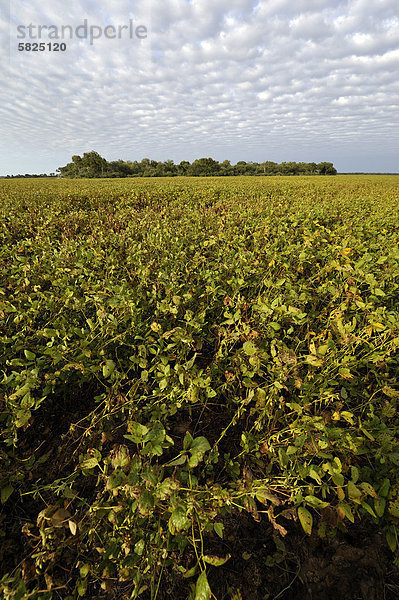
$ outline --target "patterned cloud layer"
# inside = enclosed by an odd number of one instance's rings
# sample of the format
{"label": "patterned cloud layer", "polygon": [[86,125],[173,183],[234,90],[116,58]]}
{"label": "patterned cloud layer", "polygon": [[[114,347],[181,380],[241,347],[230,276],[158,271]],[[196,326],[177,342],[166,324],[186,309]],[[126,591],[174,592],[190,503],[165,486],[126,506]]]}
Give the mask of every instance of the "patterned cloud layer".
{"label": "patterned cloud layer", "polygon": [[[2,49],[0,103],[0,174],[22,172],[50,172],[70,160],[71,155],[95,149],[109,159],[140,159],[145,156],[159,160],[192,160],[201,156],[233,160],[276,160],[333,161],[339,170],[398,171],[399,123],[399,19],[396,0],[295,0],[150,0],[99,2],[80,0],[65,5],[59,0],[10,1],[11,13],[0,11],[0,32]],[[17,51],[18,42],[50,42],[46,39],[19,39],[17,27],[33,25],[80,26],[86,18],[88,25],[119,27],[131,23],[148,27],[146,39],[108,39],[104,35],[90,44],[90,39],[65,39],[66,52]]]}

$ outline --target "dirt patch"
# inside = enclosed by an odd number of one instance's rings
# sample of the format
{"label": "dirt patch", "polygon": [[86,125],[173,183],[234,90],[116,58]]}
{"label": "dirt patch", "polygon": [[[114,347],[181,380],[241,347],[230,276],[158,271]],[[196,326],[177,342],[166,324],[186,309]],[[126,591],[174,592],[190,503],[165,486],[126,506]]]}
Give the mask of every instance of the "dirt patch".
{"label": "dirt patch", "polygon": [[[384,537],[375,530],[354,524],[347,532],[339,532],[333,537],[321,540],[315,533],[308,537],[293,524],[286,524],[290,531],[284,539],[277,535],[270,524],[264,517],[258,524],[249,514],[241,513],[224,519],[225,534],[223,541],[214,534],[208,535],[205,540],[205,553],[222,557],[231,554],[230,560],[221,567],[208,567],[208,578],[211,589],[217,600],[334,600],[338,599],[353,600],[396,600],[399,596],[399,569],[394,564],[394,557],[388,548]],[[164,577],[157,600],[186,600],[197,577],[186,579],[169,573]],[[191,549],[186,552],[186,567],[190,568],[196,561]]]}

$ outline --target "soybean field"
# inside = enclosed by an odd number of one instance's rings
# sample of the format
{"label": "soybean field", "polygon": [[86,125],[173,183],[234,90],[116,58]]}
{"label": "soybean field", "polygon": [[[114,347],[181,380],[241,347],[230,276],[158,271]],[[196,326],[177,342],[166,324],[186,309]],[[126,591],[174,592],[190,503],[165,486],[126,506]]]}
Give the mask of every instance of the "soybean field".
{"label": "soybean field", "polygon": [[137,178],[98,180],[48,179],[0,180],[0,597],[6,600],[98,599],[191,600],[395,599],[399,597],[399,176],[337,176],[333,177]]}

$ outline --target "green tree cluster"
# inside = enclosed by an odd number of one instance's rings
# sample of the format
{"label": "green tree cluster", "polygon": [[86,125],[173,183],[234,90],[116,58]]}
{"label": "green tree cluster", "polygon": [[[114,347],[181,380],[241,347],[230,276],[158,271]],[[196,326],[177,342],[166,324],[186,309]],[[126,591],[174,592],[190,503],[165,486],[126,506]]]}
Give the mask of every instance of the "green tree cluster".
{"label": "green tree cluster", "polygon": [[309,163],[299,162],[285,162],[279,163],[268,161],[262,163],[239,161],[233,166],[228,159],[221,163],[209,157],[196,159],[192,163],[184,160],[176,165],[173,160],[157,161],[144,158],[139,162],[118,160],[109,162],[94,151],[85,153],[81,157],[77,155],[72,156],[72,161],[63,167],[59,167],[57,171],[61,177],[72,178],[127,177],[158,177],[181,176],[234,176],[243,175],[247,176],[256,175],[335,175],[337,172],[332,162]]}

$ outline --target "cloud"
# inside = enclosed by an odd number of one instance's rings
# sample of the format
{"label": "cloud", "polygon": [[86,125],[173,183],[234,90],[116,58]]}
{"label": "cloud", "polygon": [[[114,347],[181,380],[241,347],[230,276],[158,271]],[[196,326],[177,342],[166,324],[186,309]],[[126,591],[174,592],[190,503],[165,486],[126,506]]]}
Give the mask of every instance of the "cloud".
{"label": "cloud", "polygon": [[[110,3],[81,0],[65,5],[59,0],[12,3],[13,14],[0,13],[0,35],[5,55],[1,63],[0,124],[4,152],[0,156],[3,172],[50,171],[69,160],[71,155],[95,149],[110,159],[172,158],[178,161],[206,155],[235,160],[333,160],[341,170],[383,168],[394,169],[399,141],[399,87],[396,79],[399,65],[399,23],[396,0],[348,1],[311,0],[191,0],[120,0]],[[85,21],[95,26],[141,24],[148,26],[148,38],[97,39],[92,44],[86,39],[65,40],[67,52],[17,52],[17,33],[17,25],[80,25]]]}

